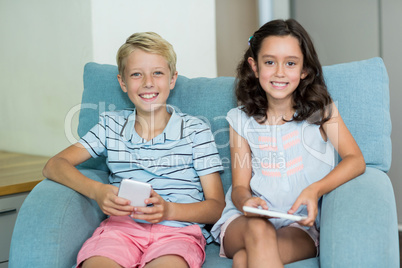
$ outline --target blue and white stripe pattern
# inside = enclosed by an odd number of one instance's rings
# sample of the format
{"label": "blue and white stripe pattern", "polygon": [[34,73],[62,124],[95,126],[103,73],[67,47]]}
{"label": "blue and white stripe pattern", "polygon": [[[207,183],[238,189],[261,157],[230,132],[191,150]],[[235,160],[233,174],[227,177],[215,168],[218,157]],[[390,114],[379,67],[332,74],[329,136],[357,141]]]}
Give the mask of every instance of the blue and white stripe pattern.
{"label": "blue and white stripe pattern", "polygon": [[[110,183],[117,186],[124,177],[152,184],[154,190],[167,201],[181,203],[191,203],[205,200],[199,177],[215,172],[221,172],[223,168],[215,143],[212,132],[206,123],[195,117],[176,112],[173,107],[167,105],[167,109],[171,117],[163,133],[148,141],[139,136],[134,129],[135,118],[136,114],[135,110],[129,110],[105,112],[100,115],[99,123],[92,128],[79,142],[83,145],[94,158],[102,155],[106,157],[107,164],[111,173],[109,179]],[[182,222],[165,221],[160,224],[179,227],[194,224]],[[208,235],[204,229],[204,235]]]}

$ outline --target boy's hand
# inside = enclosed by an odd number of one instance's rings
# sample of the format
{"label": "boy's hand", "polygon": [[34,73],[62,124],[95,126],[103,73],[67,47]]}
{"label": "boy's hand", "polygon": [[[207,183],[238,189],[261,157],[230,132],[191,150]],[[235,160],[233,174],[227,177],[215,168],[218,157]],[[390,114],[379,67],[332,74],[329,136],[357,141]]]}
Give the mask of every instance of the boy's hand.
{"label": "boy's hand", "polygon": [[152,189],[150,198],[146,199],[145,202],[147,205],[151,204],[154,206],[144,207],[134,207],[134,212],[130,215],[134,219],[138,219],[147,221],[151,223],[158,223],[168,219],[169,217],[169,210],[171,203],[166,201],[158,194]]}
{"label": "boy's hand", "polygon": [[308,214],[308,218],[298,222],[302,225],[307,226],[313,226],[314,223],[318,213],[318,195],[316,190],[310,185],[310,186],[304,189],[298,197],[291,208],[288,212],[288,213],[292,214],[296,212],[299,208],[301,205],[305,205],[307,208]]}
{"label": "boy's hand", "polygon": [[118,187],[112,185],[106,184],[100,184],[96,190],[95,196],[95,200],[98,204],[101,209],[106,215],[113,216],[126,216],[131,214],[134,208],[129,205],[130,201],[117,196],[118,192]]}

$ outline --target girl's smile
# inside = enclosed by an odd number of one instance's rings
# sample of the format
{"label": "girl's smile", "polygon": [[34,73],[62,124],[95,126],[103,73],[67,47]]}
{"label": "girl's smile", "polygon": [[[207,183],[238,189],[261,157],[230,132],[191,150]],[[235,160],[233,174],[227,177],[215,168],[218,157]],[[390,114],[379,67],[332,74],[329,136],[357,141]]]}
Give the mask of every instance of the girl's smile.
{"label": "girl's smile", "polygon": [[280,90],[286,88],[286,86],[290,83],[278,82],[271,82],[272,86],[277,89]]}
{"label": "girl's smile", "polygon": [[249,63],[259,81],[262,88],[266,93],[269,102],[278,101],[291,101],[293,92],[294,92],[300,83],[300,79],[304,79],[306,75],[303,69],[303,55],[299,45],[298,40],[294,37],[289,35],[287,36],[269,36],[263,40],[258,56],[258,63],[253,58],[249,57]]}

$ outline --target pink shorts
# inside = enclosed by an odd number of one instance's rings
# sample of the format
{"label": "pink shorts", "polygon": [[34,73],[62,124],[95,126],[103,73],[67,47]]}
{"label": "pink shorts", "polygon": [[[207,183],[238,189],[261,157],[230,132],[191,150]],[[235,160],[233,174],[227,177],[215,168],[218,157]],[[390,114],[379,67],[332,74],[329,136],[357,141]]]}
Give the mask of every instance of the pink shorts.
{"label": "pink shorts", "polygon": [[[306,232],[311,238],[314,241],[317,253],[317,257],[319,254],[319,232],[317,229],[315,224],[307,230],[302,226],[296,222],[289,224],[289,228],[290,227],[298,228]],[[237,218],[243,214],[234,214],[221,226],[220,241],[220,251],[219,256],[222,257],[226,258],[227,256],[225,255],[223,242],[226,230],[230,223],[234,221]]]}
{"label": "pink shorts", "polygon": [[166,255],[177,255],[185,259],[190,267],[201,267],[205,259],[205,248],[206,242],[199,225],[192,225],[184,227],[172,227],[156,224],[137,223],[128,216],[124,217],[111,216],[101,223],[100,227],[96,229],[92,237],[85,242],[77,256],[78,267],[81,267],[83,261],[91,257],[98,256],[106,257],[113,260],[123,267],[143,267],[149,262],[156,258]]}

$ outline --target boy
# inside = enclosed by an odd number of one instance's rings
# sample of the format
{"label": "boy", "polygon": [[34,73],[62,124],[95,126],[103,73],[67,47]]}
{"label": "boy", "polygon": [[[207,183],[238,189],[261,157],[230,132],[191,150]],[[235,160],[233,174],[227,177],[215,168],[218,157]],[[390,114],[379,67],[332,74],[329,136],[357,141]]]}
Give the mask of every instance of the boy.
{"label": "boy", "polygon": [[[149,32],[132,34],[120,48],[117,55],[119,73],[117,77],[121,88],[135,105],[136,109],[102,113],[98,124],[91,129],[77,144],[72,145],[49,160],[43,171],[44,176],[63,184],[96,201],[104,213],[109,216],[83,245],[77,257],[77,267],[200,267],[204,260],[205,254],[204,249],[209,235],[203,225],[215,223],[220,216],[224,206],[224,194],[219,172],[223,169],[214,143],[213,136],[207,125],[197,118],[178,113],[170,106],[165,104],[170,92],[174,88],[177,77],[176,65],[176,55],[171,45],[157,34]],[[150,198],[145,199],[146,207],[133,207],[128,200],[118,197],[118,186],[123,177],[150,183],[153,189]],[[110,174],[110,185],[99,183],[84,176],[74,167],[88,159],[100,155],[106,156]]]}

